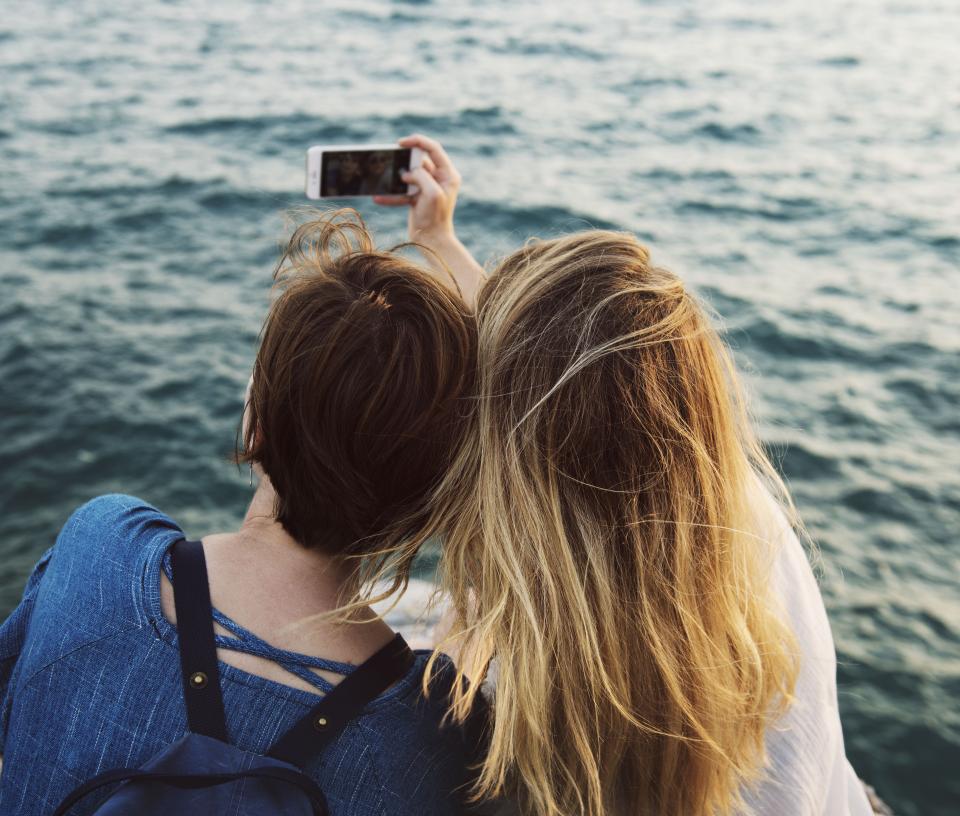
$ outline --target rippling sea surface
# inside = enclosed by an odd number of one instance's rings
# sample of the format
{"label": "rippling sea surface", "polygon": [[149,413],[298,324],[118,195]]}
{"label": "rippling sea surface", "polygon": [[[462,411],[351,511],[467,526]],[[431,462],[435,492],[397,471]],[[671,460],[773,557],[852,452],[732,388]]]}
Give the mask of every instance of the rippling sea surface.
{"label": "rippling sea surface", "polygon": [[[40,0],[4,6],[0,21],[0,547],[0,614],[14,606],[31,565],[78,503],[108,490],[138,494],[168,512],[196,536],[239,523],[250,482],[229,461],[286,207],[302,203],[303,156],[309,144],[388,141],[417,129],[444,140],[465,178],[457,220],[465,242],[486,262],[528,238],[599,225],[635,231],[652,246],[656,260],[681,272],[718,311],[748,379],[762,433],[792,487],[805,522],[822,550],[822,586],[837,642],[841,707],[850,759],[902,815],[953,813],[960,793],[960,553],[960,76],[960,6],[946,0],[810,2],[511,3],[501,2],[150,3]],[[364,206],[364,212],[384,244],[403,238],[403,213]]]}

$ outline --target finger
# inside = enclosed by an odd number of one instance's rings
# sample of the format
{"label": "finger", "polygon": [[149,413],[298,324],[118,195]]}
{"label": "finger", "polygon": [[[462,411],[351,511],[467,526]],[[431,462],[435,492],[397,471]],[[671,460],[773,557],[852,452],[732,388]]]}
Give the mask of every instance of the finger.
{"label": "finger", "polygon": [[411,197],[407,196],[385,196],[379,195],[373,197],[374,204],[375,203],[382,206],[393,207],[406,206],[411,203]]}
{"label": "finger", "polygon": [[440,143],[435,140],[420,134],[414,134],[399,140],[399,144],[403,147],[418,147],[422,149],[433,162],[437,170],[444,172],[456,173],[456,170],[450,158]]}
{"label": "finger", "polygon": [[436,176],[437,172],[436,166],[429,156],[425,155],[422,160],[420,166],[426,169],[431,175]]}
{"label": "finger", "polygon": [[409,184],[414,184],[418,186],[419,190],[418,197],[424,197],[427,199],[435,199],[443,196],[443,191],[436,179],[422,166],[401,174],[401,178]]}

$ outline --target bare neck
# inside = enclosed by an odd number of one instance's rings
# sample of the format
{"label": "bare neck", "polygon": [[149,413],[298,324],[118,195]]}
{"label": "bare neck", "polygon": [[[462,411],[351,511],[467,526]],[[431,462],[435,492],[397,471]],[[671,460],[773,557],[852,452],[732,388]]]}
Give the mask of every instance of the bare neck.
{"label": "bare neck", "polygon": [[[277,647],[351,663],[361,663],[394,637],[391,628],[367,606],[352,612],[349,622],[323,617],[350,601],[354,588],[349,567],[320,551],[303,546],[287,533],[274,516],[275,494],[268,478],[262,476],[242,524],[236,532],[208,535],[203,538],[213,605],[229,617]],[[222,659],[244,668],[256,659],[224,651]],[[284,672],[261,661],[259,667],[248,670],[270,677],[277,673],[283,678]],[[169,586],[162,585],[165,615],[172,620],[172,591]],[[297,685],[296,679],[287,674],[282,681]]]}
{"label": "bare neck", "polygon": [[[323,657],[340,662],[360,664],[393,638],[392,629],[368,607],[356,610],[348,624],[322,617],[346,603],[352,591],[348,570],[325,554],[303,547],[284,530],[274,517],[275,494],[269,480],[262,477],[239,531],[205,536],[203,542],[213,605],[230,618],[278,648]],[[219,658],[241,670],[315,693],[315,687],[269,660],[248,653],[218,649]],[[172,584],[161,574],[161,605],[166,619],[176,622]],[[340,676],[318,670],[329,681],[338,682]],[[220,634],[230,634],[216,625]]]}
{"label": "bare neck", "polygon": [[226,555],[233,564],[247,566],[258,563],[268,566],[269,571],[290,582],[291,588],[302,585],[309,587],[311,596],[328,611],[345,603],[354,589],[349,566],[318,549],[305,547],[289,534],[275,516],[276,494],[268,476],[262,475],[240,527],[236,532],[212,535],[203,539],[208,557],[221,562]]}

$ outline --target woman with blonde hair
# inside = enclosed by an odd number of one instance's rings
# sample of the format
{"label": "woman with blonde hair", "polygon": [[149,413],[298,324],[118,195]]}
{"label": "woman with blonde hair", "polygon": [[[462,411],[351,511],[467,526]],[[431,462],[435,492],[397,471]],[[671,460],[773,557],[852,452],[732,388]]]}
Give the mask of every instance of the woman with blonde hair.
{"label": "woman with blonde hair", "polygon": [[[616,814],[827,814],[838,816],[871,813],[862,789],[846,760],[836,701],[834,646],[819,591],[789,520],[794,518],[790,497],[754,434],[730,355],[697,299],[677,276],[652,264],[647,249],[628,233],[590,231],[551,240],[533,240],[498,264],[485,283],[459,250],[447,256],[468,301],[476,297],[479,354],[474,408],[462,446],[438,494],[432,530],[444,536],[440,577],[452,605],[450,632],[440,646],[458,654],[461,684],[454,686],[453,715],[465,717],[495,667],[495,700],[486,757],[474,792],[480,795],[511,793],[524,813],[552,816]],[[431,159],[412,179],[422,191],[411,213],[412,238],[430,242],[439,254],[453,243],[452,212],[460,179],[440,145],[422,137],[412,139]],[[429,206],[437,216],[434,230],[426,229]]]}

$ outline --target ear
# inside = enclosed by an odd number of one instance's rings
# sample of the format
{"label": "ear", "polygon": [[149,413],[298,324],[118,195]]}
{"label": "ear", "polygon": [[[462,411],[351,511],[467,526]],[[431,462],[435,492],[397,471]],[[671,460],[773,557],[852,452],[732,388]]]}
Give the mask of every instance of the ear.
{"label": "ear", "polygon": [[[253,378],[253,374],[251,374],[245,390],[244,401],[244,408],[242,418],[241,429],[242,439],[246,440],[250,419],[250,409],[252,396]],[[255,446],[259,446],[261,439],[261,433],[258,425],[253,438],[253,442]]]}
{"label": "ear", "polygon": [[[251,374],[245,390],[244,405],[241,427],[242,440],[246,440],[250,416],[250,407],[253,382],[253,375]],[[254,462],[251,465],[252,474],[259,480],[263,480],[264,476],[264,472],[259,463]],[[253,443],[255,447],[259,447],[262,437],[260,426],[258,425],[253,436]]]}
{"label": "ear", "polygon": [[244,400],[244,407],[242,421],[241,433],[243,439],[247,439],[247,433],[249,418],[251,398],[253,382],[253,374],[251,373],[245,389]]}

